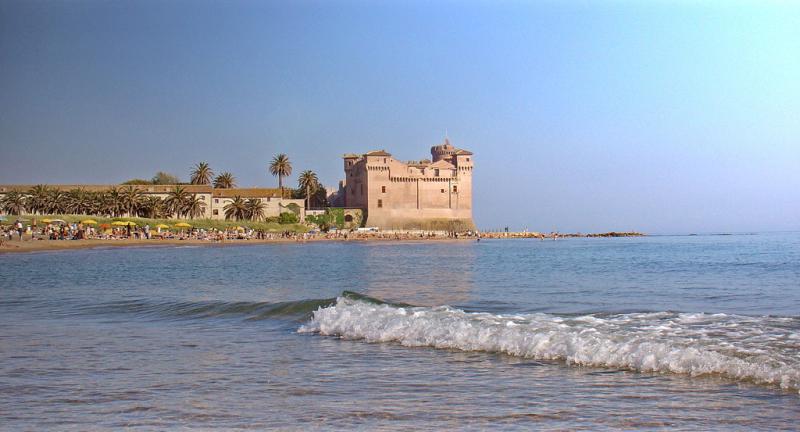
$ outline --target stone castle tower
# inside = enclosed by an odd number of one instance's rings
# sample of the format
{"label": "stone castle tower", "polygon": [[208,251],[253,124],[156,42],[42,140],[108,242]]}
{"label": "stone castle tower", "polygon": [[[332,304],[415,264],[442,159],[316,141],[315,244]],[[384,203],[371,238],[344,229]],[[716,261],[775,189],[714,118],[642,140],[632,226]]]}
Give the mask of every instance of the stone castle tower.
{"label": "stone castle tower", "polygon": [[369,152],[362,155],[348,154],[343,156],[345,175],[345,180],[341,182],[337,204],[345,207],[362,209],[366,215],[365,226],[385,229],[474,230],[472,215],[472,183],[473,153],[454,147],[446,138],[444,143],[431,147],[431,160],[404,162],[394,159],[390,153],[382,150]]}

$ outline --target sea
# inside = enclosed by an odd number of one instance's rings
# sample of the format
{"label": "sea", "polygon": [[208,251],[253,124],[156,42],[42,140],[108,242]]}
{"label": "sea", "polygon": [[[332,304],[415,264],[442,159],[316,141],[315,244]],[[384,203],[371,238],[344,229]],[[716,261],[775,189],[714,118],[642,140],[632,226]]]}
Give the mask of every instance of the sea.
{"label": "sea", "polygon": [[0,431],[226,430],[798,430],[800,426],[800,233],[750,233],[746,234],[594,238],[432,241],[322,242],[213,247],[110,248],[0,255]]}

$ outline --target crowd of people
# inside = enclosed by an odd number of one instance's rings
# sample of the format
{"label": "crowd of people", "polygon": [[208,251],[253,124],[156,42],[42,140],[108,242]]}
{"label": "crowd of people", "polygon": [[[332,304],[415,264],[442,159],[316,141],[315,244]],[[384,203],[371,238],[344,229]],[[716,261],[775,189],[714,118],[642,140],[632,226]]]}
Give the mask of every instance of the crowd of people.
{"label": "crowd of people", "polygon": [[289,231],[277,232],[258,230],[252,228],[236,227],[225,229],[212,228],[163,229],[159,226],[154,228],[148,225],[140,226],[132,224],[109,227],[97,226],[80,222],[69,223],[65,221],[38,223],[34,220],[27,224],[20,220],[15,220],[12,224],[0,225],[0,240],[74,240],[91,239],[112,240],[135,239],[159,239],[202,240],[218,242],[241,240],[294,240],[298,241],[321,240],[367,240],[372,239],[395,240],[412,240],[442,238],[480,238],[480,234],[473,232],[460,233],[454,232],[420,231],[409,231],[405,232],[395,231],[387,232],[375,230],[333,230],[325,232],[314,229],[304,233]]}

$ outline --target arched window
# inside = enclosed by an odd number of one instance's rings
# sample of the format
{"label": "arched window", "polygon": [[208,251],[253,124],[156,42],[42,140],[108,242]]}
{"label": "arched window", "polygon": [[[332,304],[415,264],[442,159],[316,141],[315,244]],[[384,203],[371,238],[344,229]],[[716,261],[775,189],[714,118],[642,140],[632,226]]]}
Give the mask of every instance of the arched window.
{"label": "arched window", "polygon": [[348,214],[344,216],[344,221],[350,223],[348,222],[353,222],[353,216],[349,214]]}

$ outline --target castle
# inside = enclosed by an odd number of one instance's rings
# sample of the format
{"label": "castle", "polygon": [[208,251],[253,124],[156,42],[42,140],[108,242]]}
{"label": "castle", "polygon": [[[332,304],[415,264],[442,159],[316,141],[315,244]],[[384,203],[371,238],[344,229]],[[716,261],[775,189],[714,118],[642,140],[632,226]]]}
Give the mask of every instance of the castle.
{"label": "castle", "polygon": [[362,155],[349,154],[343,155],[345,178],[340,184],[333,205],[348,208],[362,209],[366,217],[365,226],[385,229],[474,230],[472,215],[472,186],[473,154],[466,150],[455,148],[446,138],[444,143],[431,148],[431,160],[404,162],[394,159],[390,153],[382,150],[369,152]]}

